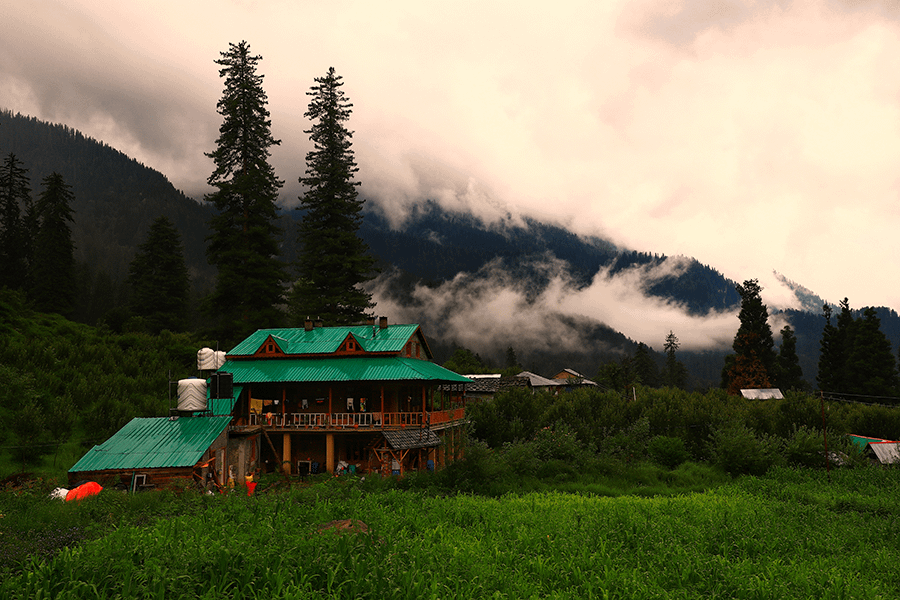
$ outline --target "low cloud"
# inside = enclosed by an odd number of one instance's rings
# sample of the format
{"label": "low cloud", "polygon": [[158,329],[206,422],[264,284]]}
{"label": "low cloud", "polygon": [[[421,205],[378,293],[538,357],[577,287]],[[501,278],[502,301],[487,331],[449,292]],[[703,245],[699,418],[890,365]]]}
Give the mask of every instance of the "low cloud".
{"label": "low cloud", "polygon": [[589,285],[578,288],[566,274],[567,263],[551,259],[534,266],[547,278],[547,284],[539,290],[530,289],[526,284],[513,278],[501,261],[494,261],[476,273],[460,273],[453,279],[434,287],[420,285],[415,287],[407,301],[398,300],[393,290],[393,275],[384,275],[375,282],[372,290],[380,313],[401,321],[428,323],[428,334],[445,342],[452,341],[479,352],[513,345],[541,351],[576,352],[593,344],[579,324],[590,323],[608,326],[633,340],[661,350],[666,336],[671,330],[676,334],[683,350],[720,350],[729,347],[739,324],[736,311],[710,312],[704,315],[692,315],[683,305],[646,294],[647,288],[661,278],[679,274],[687,265],[687,259],[669,259],[656,266],[644,266],[627,269],[614,274],[606,269],[599,271]]}

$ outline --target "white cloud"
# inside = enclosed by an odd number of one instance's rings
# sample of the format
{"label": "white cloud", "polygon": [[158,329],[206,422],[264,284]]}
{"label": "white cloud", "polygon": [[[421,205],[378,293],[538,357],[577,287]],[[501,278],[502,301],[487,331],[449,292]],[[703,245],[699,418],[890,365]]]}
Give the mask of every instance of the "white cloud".
{"label": "white cloud", "polygon": [[[166,2],[52,2],[6,7],[0,27],[0,106],[73,126],[159,169],[188,193],[200,192],[212,167],[202,153],[213,149],[219,120],[214,108],[222,89],[214,61],[229,43],[247,39],[262,61],[275,135],[284,141],[272,154],[288,203],[296,196],[306,150],[305,90],[332,65],[345,79],[345,90],[355,107],[351,122],[363,190],[400,220],[421,197],[436,199],[452,210],[470,210],[490,223],[507,215],[551,219],[579,233],[609,235],[619,244],[646,251],[693,256],[735,280],[766,278],[773,268],[830,300],[847,296],[854,305],[883,304],[900,309],[900,285],[887,275],[900,268],[900,203],[896,165],[900,164],[900,93],[898,8],[892,2],[677,0],[673,2],[451,3]],[[621,301],[607,287],[590,292],[604,302]],[[593,298],[586,293],[559,299],[573,306]]]}

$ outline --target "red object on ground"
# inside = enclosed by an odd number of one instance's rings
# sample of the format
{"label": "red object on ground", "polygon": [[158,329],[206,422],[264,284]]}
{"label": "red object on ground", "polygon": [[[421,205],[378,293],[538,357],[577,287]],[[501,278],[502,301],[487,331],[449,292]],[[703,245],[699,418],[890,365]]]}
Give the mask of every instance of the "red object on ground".
{"label": "red object on ground", "polygon": [[104,488],[95,482],[87,482],[87,483],[72,489],[66,494],[66,501],[80,500],[97,494]]}
{"label": "red object on ground", "polygon": [[257,482],[248,482],[246,483],[248,490],[247,495],[249,496],[254,494],[256,486],[257,486]]}

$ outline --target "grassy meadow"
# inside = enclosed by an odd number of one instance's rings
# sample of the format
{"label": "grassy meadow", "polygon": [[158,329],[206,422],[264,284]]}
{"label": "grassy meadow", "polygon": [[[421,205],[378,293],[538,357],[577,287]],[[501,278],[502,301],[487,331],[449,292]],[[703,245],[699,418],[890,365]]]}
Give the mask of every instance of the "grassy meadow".
{"label": "grassy meadow", "polygon": [[[77,504],[49,500],[39,486],[0,495],[0,559],[4,559],[0,588],[1,598],[381,598],[900,598],[900,469],[860,468],[831,471],[775,467],[765,475],[731,479],[701,492],[607,496],[590,493],[533,492],[492,497],[461,494],[444,495],[428,489],[424,476],[402,488],[393,480],[324,477],[308,485],[277,485],[258,495],[204,496],[192,491],[162,491],[131,495],[109,490]],[[318,527],[338,518],[363,521],[368,531],[336,533]]]}

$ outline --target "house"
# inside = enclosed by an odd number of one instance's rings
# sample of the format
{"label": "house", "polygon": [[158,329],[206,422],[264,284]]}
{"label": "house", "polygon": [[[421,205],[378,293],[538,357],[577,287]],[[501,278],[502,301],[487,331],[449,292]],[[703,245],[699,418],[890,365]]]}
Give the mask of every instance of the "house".
{"label": "house", "polygon": [[[200,478],[205,468],[219,486],[242,482],[256,472],[281,472],[301,476],[309,473],[346,471],[396,473],[417,469],[438,468],[461,456],[462,428],[465,420],[464,385],[472,381],[433,363],[431,351],[418,324],[389,324],[385,317],[365,325],[328,327],[308,319],[302,328],[259,329],[226,353],[224,363],[208,378],[206,407],[179,397],[179,407],[171,415],[146,422],[130,423],[103,445],[95,447],[70,470],[69,480],[118,475],[121,481],[138,474],[150,485],[176,476]],[[206,432],[206,437],[191,438],[190,451],[180,448],[179,427]],[[140,439],[141,432],[153,432],[152,439]]]}
{"label": "house", "polygon": [[580,373],[572,369],[566,368],[554,375],[553,380],[559,382],[559,385],[565,386],[567,392],[568,391],[577,387],[581,387],[596,386],[597,384]]}
{"label": "house", "polygon": [[500,374],[474,375],[468,374],[464,376],[471,381],[464,386],[464,391],[466,402],[490,400],[498,393],[518,388],[526,388],[530,387],[529,381],[525,378],[516,376],[510,377],[505,377]]}

